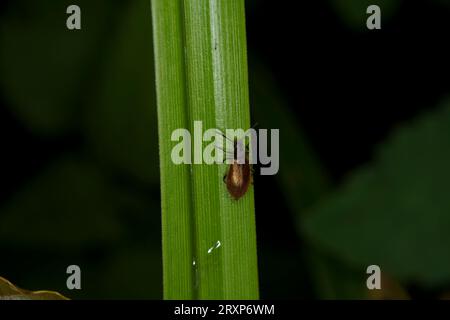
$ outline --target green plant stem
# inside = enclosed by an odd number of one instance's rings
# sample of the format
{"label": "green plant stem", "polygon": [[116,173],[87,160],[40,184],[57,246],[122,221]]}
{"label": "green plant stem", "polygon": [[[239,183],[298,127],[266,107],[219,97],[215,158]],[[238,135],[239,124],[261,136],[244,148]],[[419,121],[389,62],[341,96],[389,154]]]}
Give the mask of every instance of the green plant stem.
{"label": "green plant stem", "polygon": [[179,128],[188,128],[193,135],[193,121],[202,120],[203,129],[216,128],[222,129],[250,128],[246,48],[244,0],[171,0],[152,0],[155,50],[161,175],[163,241],[164,295],[166,299],[196,298],[201,299],[258,299],[258,282],[253,187],[239,200],[232,200],[222,180],[228,165],[174,165],[170,159],[171,150],[175,143],[170,140],[172,130]]}

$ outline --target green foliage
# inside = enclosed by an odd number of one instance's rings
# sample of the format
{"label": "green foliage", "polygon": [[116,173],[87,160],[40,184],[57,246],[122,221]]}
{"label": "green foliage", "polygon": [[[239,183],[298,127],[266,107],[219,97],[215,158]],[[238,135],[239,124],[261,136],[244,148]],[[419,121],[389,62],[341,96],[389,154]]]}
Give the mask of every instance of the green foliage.
{"label": "green foliage", "polygon": [[31,243],[44,247],[53,247],[57,246],[61,249],[69,249],[70,247],[97,243],[107,243],[118,239],[121,231],[119,220],[112,214],[116,208],[110,200],[112,196],[104,177],[98,170],[90,164],[81,160],[68,158],[60,161],[51,166],[36,178],[25,188],[16,194],[7,206],[2,209],[2,214],[0,218],[0,241],[12,244],[25,246]]}
{"label": "green foliage", "polygon": [[[77,141],[43,157],[40,153],[29,159],[30,168],[23,168],[27,175],[25,180],[11,189],[12,196],[4,199],[0,207],[0,275],[18,281],[26,288],[52,288],[72,298],[161,298],[160,222],[159,217],[158,190],[156,111],[152,53],[150,3],[144,0],[115,3],[104,1],[79,1],[82,8],[82,31],[68,31],[65,25],[67,4],[48,0],[39,2],[25,1],[11,3],[2,14],[0,25],[0,88],[2,96],[13,115],[39,143],[51,145],[69,135]],[[66,267],[77,263],[83,270],[83,291],[68,291],[66,287]]]}
{"label": "green foliage", "polygon": [[304,133],[295,122],[295,117],[282,97],[280,90],[274,82],[269,73],[256,57],[252,57],[251,80],[251,93],[253,112],[261,128],[280,128],[280,170],[276,177],[281,187],[293,212],[301,214],[311,205],[320,199],[331,187],[330,179],[326,169],[320,162]]}
{"label": "green foliage", "polygon": [[[157,130],[150,3],[146,0],[116,2],[80,0],[83,29],[78,32],[68,31],[65,26],[66,3],[52,0],[9,2],[0,14],[0,101],[6,116],[12,115],[14,133],[23,134],[38,151],[26,160],[31,164],[18,172],[12,186],[7,183],[0,207],[0,274],[29,289],[50,288],[73,298],[162,298],[162,277]],[[445,105],[434,114],[426,115],[398,130],[381,148],[373,162],[353,173],[342,186],[334,187],[309,142],[268,70],[252,54],[250,76],[254,120],[263,128],[281,128],[280,170],[275,180],[295,220],[299,218],[298,238],[308,240],[297,249],[261,246],[260,251],[265,269],[263,296],[297,297],[304,294],[309,280],[316,298],[366,298],[364,269],[369,264],[378,264],[398,281],[433,290],[450,282],[448,197],[449,163],[449,108]],[[203,120],[205,128],[249,128],[248,100],[243,7],[241,1],[188,1],[161,1],[156,20],[159,27],[156,70],[158,75],[160,155],[164,237],[164,277],[166,298],[258,298],[253,199],[253,188],[239,201],[231,201],[222,181],[227,166],[178,166],[170,162],[170,133],[177,128],[191,128],[193,120]],[[366,9],[369,4],[381,5],[383,24],[396,15],[401,1],[329,0],[337,14],[350,28],[365,31]],[[83,290],[77,292],[66,289],[66,266],[79,263],[83,271]],[[40,298],[0,278],[0,297]],[[76,140],[74,145],[59,145],[68,138]],[[440,0],[440,8],[447,10],[447,0]],[[5,135],[4,139],[15,142],[15,137]],[[260,3],[248,1],[257,10]],[[4,151],[3,157],[15,157]]]}
{"label": "green foliage", "polygon": [[[295,120],[287,104],[283,99],[279,89],[269,73],[256,57],[252,57],[251,88],[252,106],[258,106],[252,109],[262,128],[280,128],[280,139],[282,143],[280,150],[280,170],[276,177],[279,185],[293,214],[292,218],[294,221],[306,214],[308,209],[313,205],[326,198],[332,187],[331,180],[325,167],[319,161],[302,130],[295,124]],[[304,270],[309,270],[309,274],[303,277],[294,272],[287,275],[286,282],[293,280],[297,281],[293,286],[298,286],[301,281],[306,282],[307,277],[314,285],[314,292],[319,298],[330,299],[336,299],[359,298],[363,296],[365,287],[364,274],[359,274],[344,264],[315,248],[306,247],[300,256],[288,252],[284,253],[292,260],[299,260],[296,264],[303,264]],[[282,252],[270,253],[279,261],[282,257]],[[289,262],[284,260],[283,267],[289,267]],[[275,281],[280,281],[281,275],[276,274]],[[288,285],[284,283],[283,287],[286,295]],[[298,289],[294,291],[296,296],[299,295]],[[299,237],[304,236],[299,231]],[[296,266],[297,272],[301,266]]]}
{"label": "green foliage", "polygon": [[[3,92],[10,103],[13,113],[27,126],[34,131],[41,134],[49,134],[62,133],[75,129],[79,121],[80,105],[84,91],[84,82],[89,82],[92,77],[92,73],[99,64],[97,59],[103,53],[104,45],[101,39],[109,30],[111,21],[108,14],[113,7],[106,1],[81,1],[77,4],[83,6],[83,22],[90,32],[69,32],[65,26],[65,18],[61,14],[66,12],[66,4],[62,2],[42,1],[38,2],[26,0],[11,6],[0,23],[0,40],[1,44],[0,57],[0,82]],[[103,12],[99,16],[96,12]],[[84,66],[80,72],[80,66]]]}
{"label": "green foliage", "polygon": [[313,245],[323,249],[353,266],[366,266],[377,263],[385,272],[403,281],[427,287],[431,287],[450,281],[450,257],[448,249],[450,245],[450,215],[450,203],[448,195],[450,176],[448,165],[450,161],[449,139],[450,135],[450,105],[448,101],[436,112],[425,116],[397,131],[389,141],[381,147],[373,164],[360,169],[352,175],[340,190],[327,200],[315,207],[304,219],[302,228]]}
{"label": "green foliage", "polygon": [[145,1],[137,1],[128,8],[123,13],[120,29],[111,38],[110,53],[102,64],[102,75],[99,79],[100,83],[99,93],[89,101],[85,116],[86,136],[89,146],[100,162],[142,181],[146,183],[155,183],[158,179],[158,151],[156,128],[157,124],[156,115],[153,58],[153,48],[151,40],[151,25],[149,7],[149,3]]}
{"label": "green foliage", "polygon": [[164,281],[164,298],[237,299],[258,299],[258,284],[253,194],[252,187],[239,202],[231,199],[222,180],[227,165],[207,165],[177,166],[172,163],[170,156],[173,145],[170,140],[172,131],[177,128],[188,128],[193,133],[193,120],[203,120],[203,129],[214,128],[250,128],[244,13],[244,1],[214,1],[206,4],[202,1],[166,1],[154,0],[153,4],[154,36],[155,41],[161,171]]}

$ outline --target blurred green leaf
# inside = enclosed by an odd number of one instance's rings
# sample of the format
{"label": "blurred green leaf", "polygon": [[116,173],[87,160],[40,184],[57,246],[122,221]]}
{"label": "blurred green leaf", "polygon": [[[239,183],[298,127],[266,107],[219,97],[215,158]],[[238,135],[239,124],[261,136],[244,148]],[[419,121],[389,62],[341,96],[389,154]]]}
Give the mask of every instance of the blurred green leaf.
{"label": "blurred green leaf", "polygon": [[[161,267],[161,251],[160,208],[156,197],[152,198],[146,190],[140,190],[117,184],[109,183],[107,192],[109,200],[114,207],[114,211],[109,213],[120,227],[120,234],[109,241],[99,241],[95,238],[85,239],[83,232],[76,235],[84,241],[79,241],[77,246],[75,239],[72,246],[59,245],[59,239],[60,233],[55,232],[52,244],[47,243],[43,245],[41,241],[22,243],[0,240],[0,248],[1,256],[0,273],[19,279],[22,285],[28,288],[48,287],[74,299],[160,298],[162,292]],[[66,267],[72,264],[79,265],[82,269],[82,290],[68,290],[66,286]],[[102,227],[96,224],[97,232],[102,233]],[[33,264],[33,273],[29,271],[29,264]],[[24,256],[27,260],[27,264],[21,263]],[[88,224],[87,219],[82,217],[83,223]],[[79,229],[80,222],[72,226]],[[103,216],[103,212],[90,214],[99,214]],[[22,233],[22,229],[17,232]]]}
{"label": "blurred green leaf", "polygon": [[128,247],[122,250],[118,250],[117,254],[110,258],[107,266],[102,272],[102,281],[101,285],[103,289],[102,295],[102,299],[162,299],[162,265],[161,252],[154,247],[142,246],[140,247]]}
{"label": "blurred green leaf", "polygon": [[252,57],[249,76],[253,121],[257,122],[259,127],[271,129],[280,129],[280,170],[276,176],[293,212],[300,214],[309,206],[314,203],[330,189],[330,181],[326,168],[322,165],[301,129],[296,123],[296,119],[289,108],[287,102],[282,99],[282,95],[269,73],[256,57]]}
{"label": "blurred green leaf", "polygon": [[450,187],[450,101],[446,101],[439,110],[432,114],[426,115],[397,131],[393,137],[380,149],[377,157],[373,164],[359,170],[349,178],[342,188],[326,201],[312,210],[305,218],[302,226],[305,233],[313,244],[322,248],[351,265],[361,269],[373,264],[379,265],[383,271],[402,281],[425,286],[433,286],[450,281],[450,216],[450,198],[448,194]]}
{"label": "blurred green leaf", "polygon": [[70,31],[66,26],[66,10],[70,3],[63,1],[34,1],[28,0],[14,2],[9,5],[0,22],[0,89],[8,100],[13,112],[23,123],[36,132],[45,134],[60,133],[73,128],[79,119],[80,104],[87,92],[86,84],[93,76],[93,69],[98,64],[96,52],[101,52],[109,27],[108,13],[113,6],[106,0],[91,1],[85,0],[76,1],[82,9],[82,30]]}
{"label": "blurred green leaf", "polygon": [[365,292],[367,291],[365,270],[361,269],[359,270],[350,268],[341,261],[339,261],[315,248],[313,250],[308,248],[308,258],[307,262],[309,266],[311,277],[314,282],[316,294],[319,299],[361,299],[365,298]]}
{"label": "blurred green leaf", "polygon": [[108,55],[103,72],[103,78],[101,83],[99,97],[90,101],[90,107],[86,109],[85,117],[88,141],[98,158],[106,163],[146,182],[152,182],[158,185],[158,154],[156,110],[151,22],[150,1],[139,0],[133,2],[123,14],[123,18],[113,46]]}
{"label": "blurred green leaf", "polygon": [[392,17],[400,6],[402,0],[330,0],[336,12],[344,23],[349,27],[356,29],[356,30],[367,31],[366,24],[367,18],[370,16],[366,13],[368,7],[371,5],[378,5],[381,10],[382,24]]}
{"label": "blurred green leaf", "polygon": [[56,292],[48,291],[36,291],[34,292],[26,290],[21,289],[15,286],[10,282],[4,278],[0,277],[0,300],[69,300],[63,296]]}
{"label": "blurred green leaf", "polygon": [[5,244],[27,246],[31,245],[52,248],[64,248],[65,251],[74,246],[102,244],[115,241],[120,235],[122,231],[115,212],[115,204],[110,200],[114,198],[105,179],[95,166],[85,161],[68,157],[52,165],[19,191],[6,206],[0,209],[0,241]]}
{"label": "blurred green leaf", "polygon": [[[316,203],[328,193],[331,188],[331,181],[326,169],[320,161],[302,130],[295,122],[295,118],[288,107],[288,103],[282,99],[282,94],[268,71],[256,57],[252,57],[250,67],[250,78],[252,111],[255,121],[263,128],[280,128],[280,170],[276,177],[291,210],[295,217],[303,215],[310,206]],[[354,275],[346,266],[341,264],[336,269],[336,263],[310,247],[304,255],[308,262],[309,276],[312,280],[317,296],[324,299],[339,298],[357,298],[362,296],[363,289],[361,285],[360,277]]]}

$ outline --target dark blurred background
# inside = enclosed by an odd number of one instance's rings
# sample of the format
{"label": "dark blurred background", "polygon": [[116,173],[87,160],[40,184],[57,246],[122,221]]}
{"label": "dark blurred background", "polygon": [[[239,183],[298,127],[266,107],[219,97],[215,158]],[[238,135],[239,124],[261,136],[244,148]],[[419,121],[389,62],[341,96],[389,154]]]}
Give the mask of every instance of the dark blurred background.
{"label": "dark blurred background", "polygon": [[[450,290],[450,88],[449,71],[450,1],[404,1],[327,0],[298,2],[246,1],[249,70],[252,118],[262,128],[280,128],[281,161],[279,175],[255,177],[255,186],[260,288],[262,298],[443,298]],[[72,298],[162,298],[158,152],[150,0],[116,1],[49,1],[24,0],[0,2],[0,131],[2,141],[0,199],[0,275],[25,289],[54,289]],[[373,263],[380,266],[383,273],[383,290],[374,295],[365,288],[366,268]],[[71,31],[66,29],[66,8],[73,3],[82,7],[82,31]],[[82,291],[66,289],[66,268],[73,263],[82,268]],[[383,29],[370,31],[366,27],[366,8],[373,3],[381,7]]]}

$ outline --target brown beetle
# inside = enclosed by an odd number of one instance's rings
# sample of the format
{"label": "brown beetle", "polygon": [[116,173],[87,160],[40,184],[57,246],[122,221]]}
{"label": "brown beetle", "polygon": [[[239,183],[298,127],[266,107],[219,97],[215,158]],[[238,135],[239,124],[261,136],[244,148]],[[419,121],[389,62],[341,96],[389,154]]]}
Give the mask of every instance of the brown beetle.
{"label": "brown beetle", "polygon": [[248,155],[248,150],[245,150],[245,159],[244,163],[238,163],[238,142],[235,137],[233,144],[233,162],[230,166],[226,174],[223,179],[226,184],[227,189],[229,193],[234,200],[239,200],[248,190],[250,184],[253,183],[252,166],[249,162]]}

